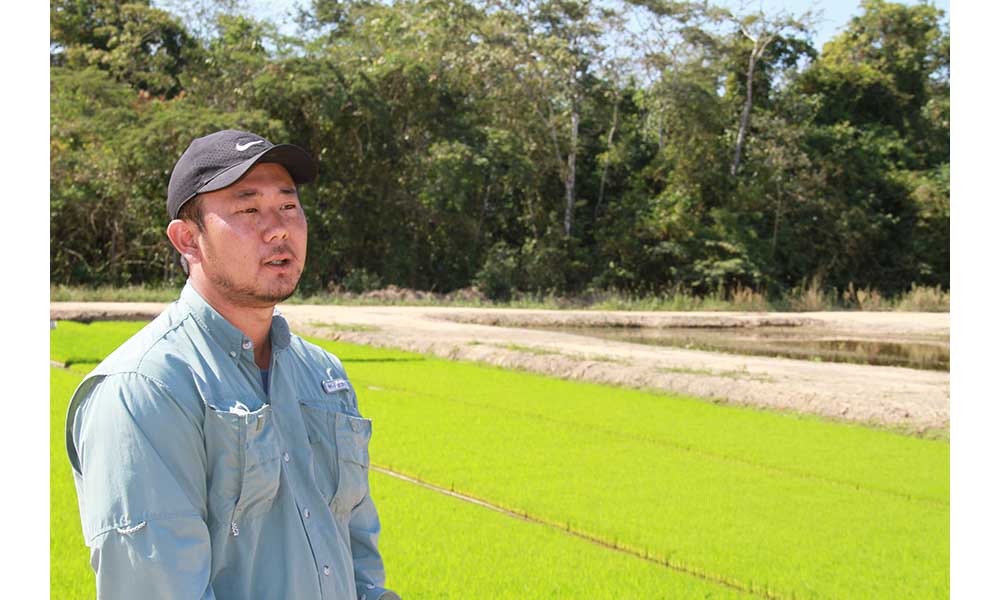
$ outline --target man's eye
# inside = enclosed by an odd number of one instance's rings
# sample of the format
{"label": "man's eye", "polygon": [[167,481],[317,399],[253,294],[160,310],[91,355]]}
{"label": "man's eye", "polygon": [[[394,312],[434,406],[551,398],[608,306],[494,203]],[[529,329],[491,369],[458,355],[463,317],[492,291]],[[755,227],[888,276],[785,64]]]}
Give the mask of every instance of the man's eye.
{"label": "man's eye", "polygon": [[292,203],[289,203],[282,206],[282,208],[286,210],[293,210],[296,208],[296,204]]}
{"label": "man's eye", "polygon": [[258,212],[257,208],[250,207],[252,208],[247,208],[240,211],[240,212],[248,214],[250,214]]}

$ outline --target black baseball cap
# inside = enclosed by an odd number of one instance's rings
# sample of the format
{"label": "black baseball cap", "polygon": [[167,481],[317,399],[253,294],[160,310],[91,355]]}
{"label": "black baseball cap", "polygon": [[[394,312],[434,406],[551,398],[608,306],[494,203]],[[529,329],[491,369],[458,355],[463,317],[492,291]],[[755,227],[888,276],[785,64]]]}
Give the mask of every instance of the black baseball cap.
{"label": "black baseball cap", "polygon": [[223,130],[195,139],[181,156],[173,168],[168,187],[167,210],[171,219],[176,219],[180,208],[197,194],[219,190],[234,184],[257,163],[278,163],[285,167],[296,184],[308,183],[316,177],[317,165],[310,155],[298,146],[290,144],[274,144],[262,137],[253,133],[235,130]]}

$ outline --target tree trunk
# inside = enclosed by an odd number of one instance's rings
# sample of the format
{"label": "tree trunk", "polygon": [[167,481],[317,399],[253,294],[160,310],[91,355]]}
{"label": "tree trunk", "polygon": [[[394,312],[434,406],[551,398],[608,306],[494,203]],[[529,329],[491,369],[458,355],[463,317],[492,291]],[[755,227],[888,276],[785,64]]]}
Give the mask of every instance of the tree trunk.
{"label": "tree trunk", "polygon": [[730,170],[730,175],[735,176],[739,169],[742,151],[745,142],[749,124],[752,105],[752,99],[753,77],[756,63],[774,36],[761,36],[754,40],[754,47],[751,53],[748,65],[746,85],[747,89],[746,98],[741,116],[735,148],[733,161]]}
{"label": "tree trunk", "polygon": [[569,148],[567,154],[567,163],[566,176],[564,182],[566,193],[566,206],[564,220],[564,227],[566,236],[569,237],[571,233],[573,218],[573,212],[575,201],[575,164],[576,160],[579,118],[578,112],[574,106],[571,118],[571,134]]}
{"label": "tree trunk", "polygon": [[487,181],[479,216],[476,232],[476,247],[479,248],[485,221],[485,217],[489,209],[489,201],[492,184],[492,178],[490,175],[487,180]]}
{"label": "tree trunk", "polygon": [[113,219],[111,226],[111,242],[108,260],[108,272],[112,280],[112,285],[119,285],[117,278],[119,269],[118,263],[119,245],[119,239],[121,236],[121,228],[117,219]]}
{"label": "tree trunk", "polygon": [[777,193],[777,204],[775,212],[775,217],[771,245],[771,259],[773,260],[775,256],[780,223],[783,211],[782,194],[780,188]]}
{"label": "tree trunk", "polygon": [[[598,200],[594,212],[595,217],[597,216],[604,199],[604,193],[609,165],[607,160],[602,170],[600,183]],[[616,97],[615,103],[613,109],[613,114],[612,125],[609,132],[607,144],[608,152],[610,152],[613,144],[614,135],[617,127],[619,103],[619,98]]]}
{"label": "tree trunk", "polygon": [[662,108],[657,108],[657,130],[658,150],[662,153],[664,146],[663,125]]}
{"label": "tree trunk", "polygon": [[747,74],[747,89],[746,98],[741,116],[733,160],[730,170],[730,175],[735,176],[739,168],[742,150],[745,140],[750,118],[750,114],[752,106],[752,84],[757,56],[756,47],[750,57]]}

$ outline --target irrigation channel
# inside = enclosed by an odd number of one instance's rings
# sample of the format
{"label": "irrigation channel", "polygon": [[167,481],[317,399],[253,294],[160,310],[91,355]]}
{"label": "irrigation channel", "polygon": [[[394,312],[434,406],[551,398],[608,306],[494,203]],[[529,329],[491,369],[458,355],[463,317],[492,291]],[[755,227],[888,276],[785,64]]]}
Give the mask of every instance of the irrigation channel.
{"label": "irrigation channel", "polygon": [[933,370],[948,371],[950,366],[950,346],[948,336],[929,336],[925,338],[896,341],[864,337],[863,333],[854,332],[847,334],[833,330],[782,326],[738,327],[672,327],[662,328],[638,327],[592,327],[565,326],[561,327],[538,327],[543,330],[581,335],[626,342],[744,355],[781,357],[804,360],[904,367]]}
{"label": "irrigation channel", "polygon": [[562,526],[529,514],[515,512],[477,498],[440,487],[382,467],[372,465],[371,470],[430,490],[440,494],[497,512],[509,517],[544,526],[595,545],[655,564],[683,574],[750,595],[770,600],[780,600],[779,596],[759,591],[743,585],[678,565],[667,559],[658,558],[626,547],[616,542],[612,543],[584,532],[575,530],[568,525]]}

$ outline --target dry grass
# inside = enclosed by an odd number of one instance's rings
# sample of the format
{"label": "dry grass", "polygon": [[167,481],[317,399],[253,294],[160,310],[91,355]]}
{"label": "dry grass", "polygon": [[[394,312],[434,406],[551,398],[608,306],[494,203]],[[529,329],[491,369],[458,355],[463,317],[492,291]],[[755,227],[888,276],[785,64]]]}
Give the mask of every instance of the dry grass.
{"label": "dry grass", "polygon": [[872,311],[887,310],[889,305],[879,291],[870,287],[866,287],[862,289],[855,289],[852,281],[842,295],[842,301],[846,307],[855,307],[864,311]]}
{"label": "dry grass", "polygon": [[734,310],[743,311],[764,312],[770,310],[770,304],[764,294],[760,292],[747,287],[738,286],[729,294],[729,301]]}
{"label": "dry grass", "polygon": [[801,312],[827,311],[837,309],[836,294],[823,288],[821,276],[814,276],[808,283],[804,282],[792,289],[787,298],[788,305],[792,311]]}
{"label": "dry grass", "polygon": [[[574,297],[518,293],[508,302],[493,302],[483,297],[473,288],[445,295],[391,287],[364,295],[326,292],[312,295],[297,293],[286,302],[294,304],[451,306],[494,308],[570,309],[645,311],[732,311],[755,312],[789,311],[798,312],[843,310],[921,312],[948,312],[950,308],[950,292],[937,287],[912,285],[909,290],[895,297],[888,297],[872,286],[857,289],[852,282],[844,291],[824,287],[820,277],[813,277],[779,297],[769,297],[761,291],[739,285],[734,288],[700,295],[682,287],[677,287],[659,294],[636,295],[620,291],[593,291]],[[117,288],[108,286],[93,288],[78,286],[50,285],[50,301],[105,302],[170,302],[178,297],[180,288],[139,285]]]}
{"label": "dry grass", "polygon": [[894,310],[906,312],[950,312],[950,291],[943,291],[940,286],[931,287],[919,286],[914,284],[909,291],[900,296],[895,303]]}

